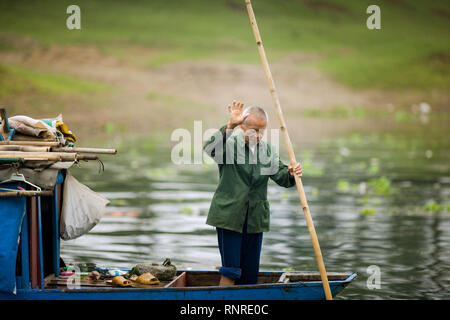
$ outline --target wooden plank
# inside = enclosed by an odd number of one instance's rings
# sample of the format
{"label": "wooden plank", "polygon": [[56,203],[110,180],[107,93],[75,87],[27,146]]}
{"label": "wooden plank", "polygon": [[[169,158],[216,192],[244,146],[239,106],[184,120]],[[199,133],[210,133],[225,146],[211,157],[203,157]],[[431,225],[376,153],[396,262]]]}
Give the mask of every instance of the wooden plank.
{"label": "wooden plank", "polygon": [[184,272],[182,273],[169,283],[166,285],[164,286],[167,287],[186,287],[186,282],[187,284],[186,277],[186,272]]}
{"label": "wooden plank", "polygon": [[[214,286],[219,284],[220,277],[219,273],[213,271],[209,272],[197,272],[193,271],[188,273],[186,278],[187,280],[187,286],[191,287],[200,286]],[[321,281],[321,276],[319,272],[311,271],[312,272],[300,271],[295,272],[287,272],[282,274],[289,274],[290,278],[290,282],[294,282],[317,281]],[[278,272],[260,272],[258,279],[258,284],[271,283],[277,283],[282,273]],[[346,280],[350,273],[340,272],[327,272],[327,276],[329,281],[340,280]]]}
{"label": "wooden plank", "polygon": [[190,272],[187,274],[186,281],[186,285],[190,287],[201,286],[214,286],[219,285],[220,279],[221,274],[217,272]]}
{"label": "wooden plank", "polygon": [[[69,279],[67,278],[68,279],[55,280],[49,281],[46,285],[46,287],[61,287],[66,288],[68,284],[67,280]],[[85,282],[80,280],[80,287],[110,287],[112,286],[103,282]]]}
{"label": "wooden plank", "polygon": [[[294,282],[315,281],[321,281],[321,276],[319,272],[284,272],[280,277],[279,282],[285,283],[290,282]],[[345,280],[349,275],[349,273],[331,272],[327,272],[327,277],[329,281],[341,280]]]}

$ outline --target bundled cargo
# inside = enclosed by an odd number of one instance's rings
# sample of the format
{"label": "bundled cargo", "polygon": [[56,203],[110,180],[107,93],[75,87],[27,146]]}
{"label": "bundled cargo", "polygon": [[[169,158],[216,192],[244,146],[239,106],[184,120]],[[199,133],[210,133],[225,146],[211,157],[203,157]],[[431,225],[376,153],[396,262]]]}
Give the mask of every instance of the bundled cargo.
{"label": "bundled cargo", "polygon": [[[5,108],[0,110],[0,211],[4,217],[0,234],[0,241],[3,245],[0,256],[0,264],[5,271],[0,278],[0,292],[14,293],[17,288],[43,288],[45,276],[52,272],[58,275],[59,265],[59,237],[65,240],[74,239],[88,232],[99,222],[109,201],[76,180],[67,170],[74,164],[80,161],[99,160],[98,154],[116,154],[116,149],[82,148],[73,146],[77,138],[64,122],[61,115],[53,119],[35,119],[22,115],[8,118]],[[16,261],[20,261],[21,281],[17,283],[15,279]],[[44,256],[46,252],[50,252],[52,257]],[[21,259],[16,259],[18,252]]]}
{"label": "bundled cargo", "polygon": [[5,109],[0,109],[0,183],[8,181],[17,174],[21,174],[21,181],[36,186],[40,186],[40,191],[36,188],[29,193],[15,190],[2,190],[7,192],[0,193],[0,198],[18,195],[23,196],[34,196],[47,194],[46,190],[52,190],[56,182],[57,173],[62,170],[66,170],[79,161],[100,160],[98,154],[116,154],[117,150],[113,149],[107,149],[75,147],[74,144],[77,140],[75,135],[64,122],[61,115],[53,119],[35,119],[22,115],[15,116],[8,118]]}

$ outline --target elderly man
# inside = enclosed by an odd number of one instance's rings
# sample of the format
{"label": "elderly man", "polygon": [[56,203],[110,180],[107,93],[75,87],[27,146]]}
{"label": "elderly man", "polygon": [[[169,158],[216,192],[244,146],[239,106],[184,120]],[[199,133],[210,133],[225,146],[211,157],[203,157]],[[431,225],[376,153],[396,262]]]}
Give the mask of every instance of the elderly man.
{"label": "elderly man", "polygon": [[[268,143],[261,140],[268,121],[267,114],[261,107],[249,107],[243,110],[244,103],[234,101],[228,107],[229,121],[204,144],[204,151],[218,162],[219,172],[219,184],[213,197],[206,223],[212,226],[216,227],[222,266],[219,271],[221,275],[220,285],[247,284],[257,284],[263,233],[269,230],[270,211],[267,199],[267,186],[269,177],[279,185],[285,187],[291,187],[295,185],[294,173],[302,177],[302,167],[298,162],[293,168],[284,164]],[[242,130],[241,134],[231,136],[232,130],[239,126]]]}

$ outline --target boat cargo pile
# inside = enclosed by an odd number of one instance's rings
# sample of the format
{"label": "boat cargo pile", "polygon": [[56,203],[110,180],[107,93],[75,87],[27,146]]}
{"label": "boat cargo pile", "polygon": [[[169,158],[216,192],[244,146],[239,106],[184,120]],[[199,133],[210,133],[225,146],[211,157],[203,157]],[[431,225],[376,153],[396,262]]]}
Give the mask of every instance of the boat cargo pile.
{"label": "boat cargo pile", "polygon": [[25,182],[29,186],[35,187],[31,190],[25,190],[21,187],[16,190],[8,190],[1,188],[0,198],[20,196],[51,196],[51,191],[41,189],[52,189],[57,171],[67,169],[75,163],[82,161],[97,160],[101,162],[99,154],[116,154],[118,150],[114,149],[75,147],[76,137],[63,121],[61,115],[54,119],[37,120],[26,116],[15,116],[8,119],[5,109],[0,109],[0,184],[11,182]]}
{"label": "boat cargo pile", "polygon": [[8,118],[5,108],[0,110],[0,215],[2,219],[0,226],[0,265],[2,272],[0,279],[0,293],[13,294],[21,290],[43,289],[45,285],[44,278],[52,274],[58,277],[61,263],[59,250],[61,238],[65,240],[74,239],[86,233],[98,223],[109,201],[76,180],[68,171],[71,166],[82,161],[98,160],[103,167],[99,155],[116,154],[118,150],[112,149],[88,148],[75,146],[76,137],[63,121],[62,116],[51,119],[35,119],[21,115]]}

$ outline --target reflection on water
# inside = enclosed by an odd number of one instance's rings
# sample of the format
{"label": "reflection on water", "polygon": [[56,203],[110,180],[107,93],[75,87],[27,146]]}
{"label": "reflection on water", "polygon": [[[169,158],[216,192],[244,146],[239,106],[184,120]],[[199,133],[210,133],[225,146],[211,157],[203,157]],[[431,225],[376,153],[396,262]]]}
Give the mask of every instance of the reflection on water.
{"label": "reflection on water", "polygon": [[[361,135],[356,133],[322,142],[318,145],[302,149],[296,153],[304,167],[304,185],[328,271],[352,271],[358,273],[358,278],[337,298],[342,299],[450,299],[450,184],[448,136],[436,135],[432,138],[417,131],[415,135],[405,133]],[[215,229],[205,224],[207,211],[218,180],[217,168],[213,165],[174,166],[170,161],[170,151],[160,148],[144,152],[137,145],[121,150],[115,158],[104,158],[106,172],[98,174],[96,165],[86,165],[71,171],[78,179],[111,200],[107,213],[99,224],[88,234],[76,240],[63,242],[62,255],[65,261],[87,261],[110,266],[129,267],[139,262],[161,262],[168,256],[179,268],[213,269],[220,264]],[[268,196],[271,206],[271,232],[265,233],[260,269],[317,270],[313,249],[295,188],[285,189],[270,182]],[[369,275],[366,268],[371,265],[378,265],[381,271],[381,289],[369,290],[366,284]]]}

